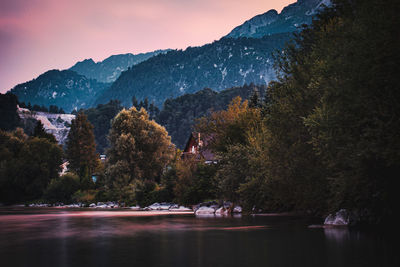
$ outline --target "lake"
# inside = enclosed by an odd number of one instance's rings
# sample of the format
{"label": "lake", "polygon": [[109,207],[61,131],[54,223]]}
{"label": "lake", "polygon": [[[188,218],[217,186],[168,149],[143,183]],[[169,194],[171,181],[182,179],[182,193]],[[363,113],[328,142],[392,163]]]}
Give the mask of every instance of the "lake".
{"label": "lake", "polygon": [[394,246],[397,239],[392,235],[370,231],[341,228],[309,228],[308,226],[317,222],[313,219],[290,216],[277,216],[197,217],[191,214],[175,215],[148,216],[130,211],[107,211],[25,208],[8,209],[3,207],[0,211],[0,266],[86,266],[272,266],[399,266],[399,256]]}

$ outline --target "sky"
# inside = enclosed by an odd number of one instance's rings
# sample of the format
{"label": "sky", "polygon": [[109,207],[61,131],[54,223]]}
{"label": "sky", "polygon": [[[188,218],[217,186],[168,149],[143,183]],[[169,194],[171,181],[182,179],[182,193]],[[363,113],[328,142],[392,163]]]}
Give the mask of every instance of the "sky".
{"label": "sky", "polygon": [[285,6],[297,0],[0,0],[0,92],[3,93],[18,84],[30,80],[51,69],[67,69],[79,61],[90,58],[96,61],[100,61],[114,54],[131,53],[135,54],[160,49],[184,49],[190,46],[199,46],[219,39],[230,32],[233,28],[256,15],[264,13],[271,9],[276,9],[279,13]]}

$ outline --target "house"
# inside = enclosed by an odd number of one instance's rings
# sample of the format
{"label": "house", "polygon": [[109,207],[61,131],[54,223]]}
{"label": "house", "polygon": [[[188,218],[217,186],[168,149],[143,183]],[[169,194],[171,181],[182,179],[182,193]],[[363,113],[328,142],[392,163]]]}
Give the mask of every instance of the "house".
{"label": "house", "polygon": [[182,158],[185,158],[194,157],[197,161],[204,160],[206,164],[217,163],[217,160],[214,154],[211,150],[207,148],[207,138],[202,136],[201,137],[201,133],[192,132],[190,135],[183,152],[182,154]]}

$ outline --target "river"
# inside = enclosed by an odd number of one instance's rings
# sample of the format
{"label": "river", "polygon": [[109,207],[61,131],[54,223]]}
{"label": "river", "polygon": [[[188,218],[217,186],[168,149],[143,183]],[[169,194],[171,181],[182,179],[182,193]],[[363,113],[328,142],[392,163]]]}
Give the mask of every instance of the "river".
{"label": "river", "polygon": [[0,266],[41,266],[86,266],[225,266],[399,266],[399,258],[393,236],[372,231],[342,228],[308,228],[309,225],[316,223],[314,219],[275,215],[263,216],[215,217],[196,217],[192,214],[168,215],[145,214],[126,211],[102,211],[28,208],[18,208],[12,209],[0,208]]}

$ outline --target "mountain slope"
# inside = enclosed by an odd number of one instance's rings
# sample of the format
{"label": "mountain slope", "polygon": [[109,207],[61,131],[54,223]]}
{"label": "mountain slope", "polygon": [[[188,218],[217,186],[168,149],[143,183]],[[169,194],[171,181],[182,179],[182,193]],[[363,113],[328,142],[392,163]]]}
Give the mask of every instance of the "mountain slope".
{"label": "mountain slope", "polygon": [[69,69],[87,77],[91,79],[95,79],[100,82],[107,83],[111,83],[115,81],[119,76],[121,72],[126,70],[130,67],[146,60],[153,56],[157,55],[161,53],[165,53],[170,50],[157,50],[155,51],[146,53],[134,54],[129,53],[127,54],[112,55],[104,60],[96,63],[91,59],[86,59],[77,63]]}
{"label": "mountain slope", "polygon": [[200,47],[190,47],[185,50],[171,51],[166,54],[156,56],[134,66],[130,69],[122,73],[120,77],[113,83],[111,87],[103,92],[95,104],[105,103],[112,99],[119,99],[124,106],[130,106],[132,97],[135,96],[139,101],[146,97],[160,107],[166,99],[176,97],[188,93],[193,93],[207,87],[212,88],[217,91],[236,86],[253,83],[258,84],[266,84],[276,77],[273,65],[272,52],[283,47],[284,43],[291,38],[291,34],[277,34],[257,39],[239,38],[240,39],[225,38]]}
{"label": "mountain slope", "polygon": [[109,84],[97,82],[96,80],[89,79],[82,75],[80,75],[73,71],[67,70],[50,70],[37,78],[27,82],[18,85],[11,89],[11,93],[15,94],[21,102],[36,104],[46,106],[55,105],[62,108],[67,112],[70,112],[75,109],[90,107],[98,94],[107,88]]}
{"label": "mountain slope", "polygon": [[265,13],[256,16],[233,29],[226,37],[236,38],[243,37],[259,38],[268,35],[291,32],[298,30],[301,25],[311,23],[312,19],[324,5],[330,5],[330,0],[298,0],[298,1],[284,8],[280,14],[275,10],[271,10]]}

